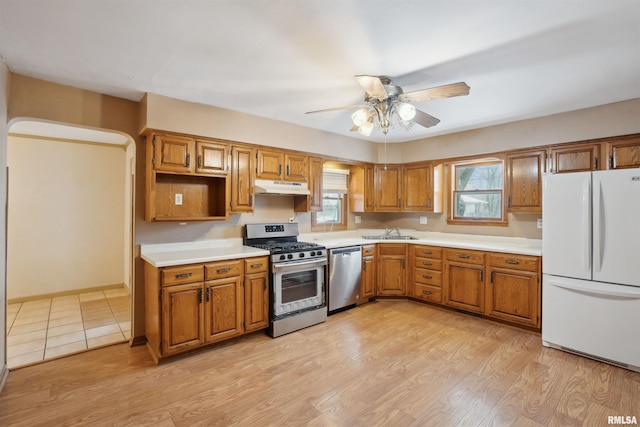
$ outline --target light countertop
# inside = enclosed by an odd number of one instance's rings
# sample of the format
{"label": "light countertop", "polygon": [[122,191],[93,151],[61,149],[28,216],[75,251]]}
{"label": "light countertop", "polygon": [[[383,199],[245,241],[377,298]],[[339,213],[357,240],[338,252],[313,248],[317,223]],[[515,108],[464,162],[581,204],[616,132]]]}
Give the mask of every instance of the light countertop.
{"label": "light countertop", "polygon": [[245,258],[269,255],[269,251],[242,245],[242,238],[231,238],[227,239],[222,239],[172,243],[150,244],[141,244],[141,258],[155,267],[163,267],[232,259]]}

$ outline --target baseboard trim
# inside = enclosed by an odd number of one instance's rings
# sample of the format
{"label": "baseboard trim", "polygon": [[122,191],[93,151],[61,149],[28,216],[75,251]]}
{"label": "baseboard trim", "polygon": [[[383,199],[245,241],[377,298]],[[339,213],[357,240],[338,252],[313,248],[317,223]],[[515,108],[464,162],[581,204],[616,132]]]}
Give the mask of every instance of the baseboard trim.
{"label": "baseboard trim", "polygon": [[119,283],[121,284],[106,285],[94,287],[77,289],[65,291],[58,292],[18,298],[8,299],[8,304],[18,303],[36,300],[46,298],[51,298],[70,295],[81,293],[123,288],[129,290],[123,283]]}

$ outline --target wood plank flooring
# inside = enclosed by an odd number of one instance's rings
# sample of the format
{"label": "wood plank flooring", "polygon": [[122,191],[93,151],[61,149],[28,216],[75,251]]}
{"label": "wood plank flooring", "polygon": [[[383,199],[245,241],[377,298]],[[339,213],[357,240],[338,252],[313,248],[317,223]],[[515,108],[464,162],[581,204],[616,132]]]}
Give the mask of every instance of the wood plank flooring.
{"label": "wood plank flooring", "polygon": [[0,397],[0,425],[49,426],[53,425],[256,426],[514,426],[606,426],[609,416],[634,416],[640,420],[640,374],[542,346],[540,335],[496,323],[410,301],[383,300],[331,316],[327,322],[273,340],[260,332],[235,342],[155,366],[145,348],[120,344],[12,371]]}

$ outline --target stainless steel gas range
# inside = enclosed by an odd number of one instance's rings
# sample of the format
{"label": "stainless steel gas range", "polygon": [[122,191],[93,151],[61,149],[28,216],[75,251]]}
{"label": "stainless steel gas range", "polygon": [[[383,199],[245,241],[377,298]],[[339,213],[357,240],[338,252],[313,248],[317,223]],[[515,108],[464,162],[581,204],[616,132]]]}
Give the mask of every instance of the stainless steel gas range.
{"label": "stainless steel gas range", "polygon": [[267,331],[273,338],[326,321],[327,317],[325,278],[326,274],[327,256],[325,247],[317,244],[298,241],[299,229],[297,223],[245,224],[244,245],[270,250],[270,325]]}

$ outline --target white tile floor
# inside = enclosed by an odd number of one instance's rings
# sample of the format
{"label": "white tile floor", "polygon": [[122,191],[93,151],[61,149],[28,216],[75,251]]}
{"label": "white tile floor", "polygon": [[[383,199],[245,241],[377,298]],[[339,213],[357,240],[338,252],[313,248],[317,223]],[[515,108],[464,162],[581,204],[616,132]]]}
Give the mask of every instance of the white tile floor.
{"label": "white tile floor", "polygon": [[15,368],[55,357],[109,344],[125,341],[129,339],[131,326],[130,297],[126,288],[89,292],[50,298],[46,298],[8,305],[8,334],[7,338],[8,368]]}

